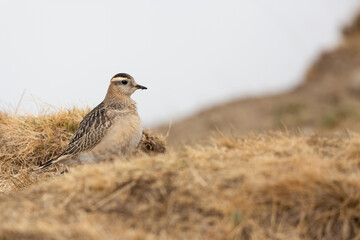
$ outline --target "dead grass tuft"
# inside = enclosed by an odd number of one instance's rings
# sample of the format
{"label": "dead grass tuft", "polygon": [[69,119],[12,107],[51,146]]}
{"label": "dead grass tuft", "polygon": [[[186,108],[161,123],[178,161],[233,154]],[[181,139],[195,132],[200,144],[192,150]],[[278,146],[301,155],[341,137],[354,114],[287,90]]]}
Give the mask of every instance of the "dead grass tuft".
{"label": "dead grass tuft", "polygon": [[144,152],[147,153],[151,154],[158,153],[165,153],[166,151],[166,145],[165,140],[162,136],[154,134],[151,130],[145,130],[143,133],[142,138],[140,141],[139,145],[139,149]]}
{"label": "dead grass tuft", "polygon": [[17,173],[20,169],[30,167],[37,165],[58,154],[66,145],[76,130],[78,125],[89,109],[80,109],[74,108],[70,110],[62,109],[56,112],[50,114],[46,112],[37,116],[30,115],[22,116],[11,116],[1,112],[0,121],[0,163],[1,173]]}

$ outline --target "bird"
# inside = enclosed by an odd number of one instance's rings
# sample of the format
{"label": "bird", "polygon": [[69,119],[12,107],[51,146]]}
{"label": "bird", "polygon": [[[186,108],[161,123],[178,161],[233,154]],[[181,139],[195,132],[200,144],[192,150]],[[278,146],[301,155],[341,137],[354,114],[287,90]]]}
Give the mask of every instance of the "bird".
{"label": "bird", "polygon": [[140,89],[145,90],[147,87],[137,84],[132,76],[126,73],[118,73],[112,77],[104,100],[87,114],[80,123],[77,130],[67,146],[59,155],[45,162],[37,169],[44,169],[56,163],[66,162],[82,153],[101,151],[116,151],[122,156],[126,156],[133,152],[139,143],[142,135],[142,123],[137,111],[136,102],[130,97],[136,90]]}

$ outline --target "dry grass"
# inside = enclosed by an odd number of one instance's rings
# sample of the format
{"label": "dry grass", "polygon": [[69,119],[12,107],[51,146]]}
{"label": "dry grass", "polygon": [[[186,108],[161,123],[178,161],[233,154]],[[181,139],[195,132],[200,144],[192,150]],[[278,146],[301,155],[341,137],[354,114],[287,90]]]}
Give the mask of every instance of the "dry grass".
{"label": "dry grass", "polygon": [[[4,193],[0,194],[0,239],[230,239],[360,239],[360,136],[354,133],[342,138],[330,138],[291,136],[281,133],[271,133],[238,137],[214,137],[207,145],[189,146],[155,155],[142,152],[124,161],[105,162],[98,164],[71,168],[69,173],[61,174],[55,170],[41,173],[31,171],[32,167],[60,150],[73,131],[70,123],[77,124],[77,119],[81,119],[85,111],[74,110],[36,118],[1,116],[1,189]],[[154,149],[161,139],[149,133],[142,138],[153,146],[144,149]]]}

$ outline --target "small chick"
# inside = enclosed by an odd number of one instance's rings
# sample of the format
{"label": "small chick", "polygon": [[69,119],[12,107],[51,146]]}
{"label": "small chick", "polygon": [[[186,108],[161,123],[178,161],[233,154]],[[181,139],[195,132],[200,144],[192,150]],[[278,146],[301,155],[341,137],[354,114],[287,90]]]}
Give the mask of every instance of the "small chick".
{"label": "small chick", "polygon": [[69,160],[81,153],[105,151],[118,151],[122,156],[126,156],[132,152],[138,145],[142,135],[142,127],[141,120],[137,112],[136,102],[129,97],[138,89],[148,89],[136,83],[133,77],[125,73],[118,73],[111,80],[105,99],[83,118],[74,136],[64,151],[58,156],[42,164],[39,169],[45,168],[55,163],[64,162]]}

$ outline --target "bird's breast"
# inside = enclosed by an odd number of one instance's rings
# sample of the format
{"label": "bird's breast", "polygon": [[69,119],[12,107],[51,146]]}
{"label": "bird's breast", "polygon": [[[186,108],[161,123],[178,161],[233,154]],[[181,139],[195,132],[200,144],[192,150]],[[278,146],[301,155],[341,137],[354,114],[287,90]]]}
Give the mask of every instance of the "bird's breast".
{"label": "bird's breast", "polygon": [[107,130],[106,134],[101,142],[94,148],[94,152],[103,152],[119,154],[125,156],[133,152],[138,145],[142,135],[142,126],[140,118],[137,114],[120,114],[113,118],[113,123],[111,127]]}

